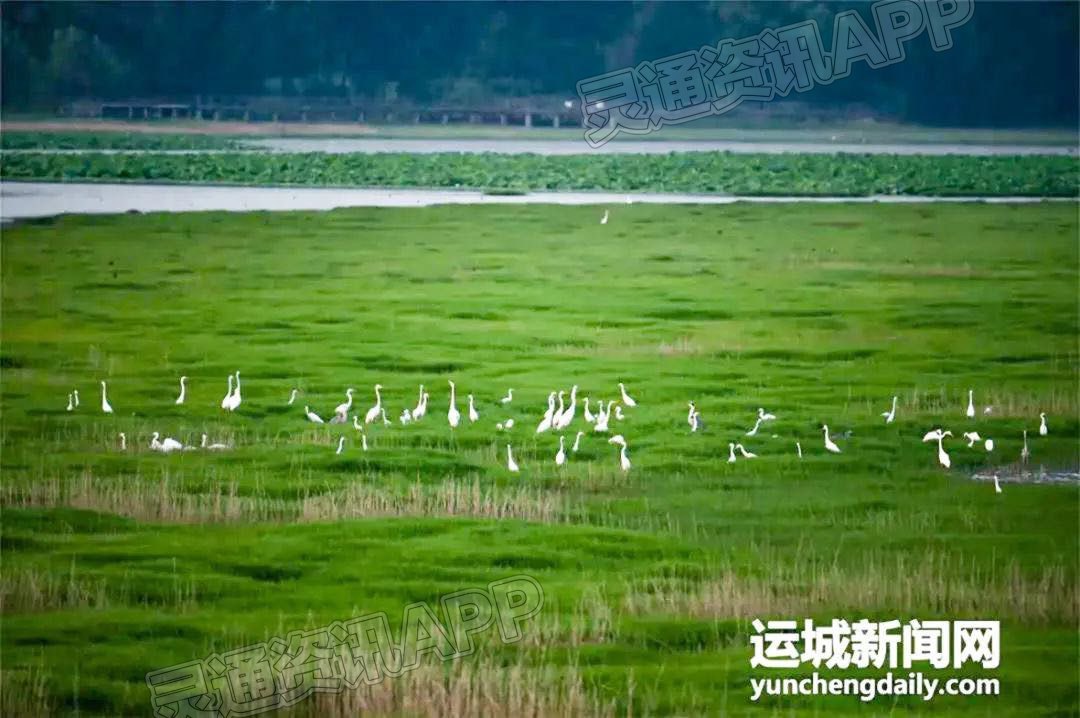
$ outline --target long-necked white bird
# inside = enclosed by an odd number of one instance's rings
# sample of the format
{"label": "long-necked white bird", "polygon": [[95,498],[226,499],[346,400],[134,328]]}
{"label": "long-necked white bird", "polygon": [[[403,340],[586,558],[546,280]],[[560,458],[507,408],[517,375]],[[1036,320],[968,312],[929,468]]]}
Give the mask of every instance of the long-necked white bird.
{"label": "long-necked white bird", "polygon": [[895,417],[896,410],[897,406],[898,398],[899,397],[895,396],[892,399],[892,403],[890,411],[881,413],[881,416],[885,418],[885,423],[888,424],[892,423]]}
{"label": "long-necked white bird", "polygon": [[563,466],[566,462],[566,453],[564,443],[564,436],[560,435],[559,440],[559,449],[555,457],[555,462],[557,466]]}
{"label": "long-necked white bird", "polygon": [[423,392],[417,405],[412,412],[412,417],[413,421],[418,420],[426,415],[429,393]]}
{"label": "long-necked white bird", "polygon": [[73,400],[73,396],[70,392],[68,395],[68,401],[66,411],[70,412],[74,410]]}
{"label": "long-necked white bird", "polygon": [[449,424],[451,428],[456,428],[459,424],[461,416],[459,411],[456,407],[456,384],[452,381],[448,381],[450,388],[450,393],[449,406],[447,416]]}
{"label": "long-necked white bird", "polygon": [[584,401],[583,416],[584,420],[589,424],[594,424],[596,419],[592,413],[589,405],[590,401],[590,397],[585,397]]}
{"label": "long-necked white bird", "polygon": [[474,396],[471,394],[468,395],[468,417],[471,424],[479,420],[479,415],[475,407],[474,400]]}
{"label": "long-necked white bird", "polygon": [[757,455],[753,453],[746,450],[741,443],[737,443],[735,448],[739,451],[743,458],[757,458]]}
{"label": "long-necked white bird", "polygon": [[995,493],[999,494],[1003,492],[999,480],[998,475],[993,475],[993,480],[995,489]]}
{"label": "long-necked white bird", "polygon": [[78,389],[73,389],[74,406],[77,408],[80,406],[80,402],[79,393]]}
{"label": "long-necked white bird", "polygon": [[222,409],[228,410],[233,397],[233,377],[231,373],[227,379],[228,386],[226,395],[222,400],[220,404]]}
{"label": "long-necked white bird", "polygon": [[354,389],[349,387],[346,391],[347,401],[337,406],[333,412],[337,415],[343,415],[347,416],[353,403],[353,397]]}
{"label": "long-necked white bird", "polygon": [[729,455],[727,463],[734,463],[738,460],[735,454],[735,444],[729,441]]}
{"label": "long-necked white bird", "polygon": [[606,225],[608,223],[609,217],[609,211],[607,210],[606,209],[600,221],[601,226],[602,225]]}
{"label": "long-necked white bird", "polygon": [[343,452],[345,440],[344,436],[339,438],[338,446],[334,454],[339,455]]}
{"label": "long-necked white bird", "polygon": [[298,389],[294,387],[291,391],[290,396],[288,400],[287,405],[292,405],[297,397],[298,393]]}
{"label": "long-necked white bird", "polygon": [[976,416],[974,404],[973,399],[973,390],[969,390],[969,399],[966,411],[966,416],[969,418],[973,418]]}
{"label": "long-necked white bird", "polygon": [[755,436],[757,433],[762,422],[762,419],[759,417],[755,422],[754,426],[750,430],[746,432],[745,436]]}
{"label": "long-necked white bird", "polygon": [[762,407],[759,407],[758,412],[758,418],[763,422],[771,421],[776,420],[776,416],[774,414],[766,412]]}
{"label": "long-necked white bird", "polygon": [[564,398],[565,391],[558,391],[558,406],[552,416],[552,427],[557,429],[563,413],[565,409]]}
{"label": "long-necked white bird", "polygon": [[623,472],[628,472],[632,466],[627,454],[627,443],[622,435],[615,435],[609,439],[609,443],[620,445],[620,451],[619,455],[620,461],[620,467]]}
{"label": "long-necked white bird", "polygon": [[222,443],[216,443],[208,444],[207,442],[208,438],[206,433],[202,434],[200,448],[213,451],[227,450],[232,447]]}
{"label": "long-necked white bird", "polygon": [[951,431],[945,431],[939,433],[937,437],[938,449],[938,457],[939,463],[946,468],[951,468],[951,460],[949,456],[945,451],[943,447],[943,440],[945,436],[952,436]]}
{"label": "long-necked white bird", "polygon": [[615,403],[615,410],[614,415],[617,421],[621,421],[625,418],[623,413],[621,404]]}
{"label": "long-necked white bird", "polygon": [[504,423],[504,425],[505,429],[509,430],[509,429],[513,428],[514,424],[515,423],[513,419],[507,419]]}
{"label": "long-necked white bird", "polygon": [[842,452],[840,449],[831,439],[829,433],[829,429],[827,425],[823,425],[822,427],[824,434],[824,445],[827,451],[838,454]]}
{"label": "long-necked white bird", "polygon": [[313,423],[321,424],[325,423],[321,417],[311,411],[309,407],[305,405],[304,409],[307,419]]}
{"label": "long-necked white bird", "polygon": [[942,434],[942,428],[937,428],[926,433],[922,438],[922,442],[928,442],[937,440]]}
{"label": "long-necked white bird", "polygon": [[1045,413],[1039,413],[1040,419],[1039,436],[1045,436],[1048,434],[1048,430]]}
{"label": "long-necked white bird", "polygon": [[579,450],[581,439],[586,433],[582,431],[578,431],[576,435],[574,443],[572,447],[571,451],[575,453]]}
{"label": "long-necked white bird", "polygon": [[608,400],[606,408],[602,400],[597,403],[599,403],[599,413],[595,424],[594,425],[594,431],[603,433],[608,431],[610,419],[612,401]]}
{"label": "long-necked white bird", "polygon": [[801,447],[801,443],[797,441],[796,443],[797,455],[799,459],[803,459],[803,455]]}
{"label": "long-necked white bird", "polygon": [[151,448],[164,453],[169,453],[178,450],[183,450],[183,445],[177,440],[167,437],[162,441],[158,440],[160,435],[158,432],[154,432],[151,442]]}
{"label": "long-necked white bird", "polygon": [[1026,464],[1030,457],[1030,453],[1028,445],[1027,436],[1027,430],[1023,430],[1023,445],[1021,454],[1021,458],[1022,462]]}
{"label": "long-necked white bird", "polygon": [[242,401],[241,388],[240,371],[235,371],[235,384],[233,396],[229,408],[230,411],[235,411],[240,405]]}
{"label": "long-necked white bird", "polygon": [[978,432],[971,431],[973,432],[964,432],[962,436],[966,440],[968,441],[968,448],[972,448],[976,442],[978,442],[982,440]]}
{"label": "long-necked white bird", "polygon": [[510,443],[506,445],[507,455],[507,467],[510,472],[518,473],[519,467],[513,457]]}
{"label": "long-necked white bird", "polygon": [[695,403],[692,401],[688,402],[688,407],[687,422],[693,432],[695,423],[694,418],[696,411]]}
{"label": "long-necked white bird", "polygon": [[637,405],[636,401],[627,394],[625,387],[623,383],[618,384],[620,390],[622,403],[629,408],[637,407],[635,406]]}
{"label": "long-necked white bird", "polygon": [[364,423],[369,424],[379,417],[382,408],[381,401],[381,384],[376,384],[374,388],[376,399],[376,403],[366,412]]}
{"label": "long-necked white bird", "polygon": [[562,430],[569,426],[572,422],[576,414],[578,385],[572,385],[570,396],[570,403],[566,409],[561,414],[555,426],[556,430]]}
{"label": "long-necked white bird", "polygon": [[392,426],[392,422],[388,418],[386,411],[384,406],[380,411],[382,421],[384,426]]}
{"label": "long-necked white bird", "polygon": [[354,429],[362,433],[364,432],[364,428],[361,423],[360,425],[359,416],[354,414],[353,417],[353,425]]}
{"label": "long-necked white bird", "polygon": [[549,430],[552,426],[555,409],[555,392],[551,392],[548,397],[548,407],[541,422],[537,425],[536,433],[543,433]]}
{"label": "long-necked white bird", "polygon": [[700,414],[695,408],[690,417],[691,432],[695,433],[704,428],[704,424]]}
{"label": "long-necked white bird", "polygon": [[507,392],[506,396],[499,400],[501,404],[507,404],[512,402],[513,398],[513,388],[509,388]]}
{"label": "long-necked white bird", "polygon": [[106,382],[102,379],[101,384],[102,393],[101,404],[103,413],[109,414],[113,414],[113,409],[107,399],[107,391]]}
{"label": "long-necked white bird", "polygon": [[184,403],[186,396],[186,386],[187,376],[181,376],[179,382],[180,389],[179,394],[175,402],[176,405],[181,405]]}
{"label": "long-necked white bird", "polygon": [[126,435],[123,431],[119,433],[120,443],[120,450],[125,452],[126,448]]}
{"label": "long-necked white bird", "polygon": [[399,418],[400,424],[405,425],[411,422],[413,418],[412,414],[408,408],[404,408]]}
{"label": "long-necked white bird", "polygon": [[367,453],[368,449],[368,441],[366,433],[361,433],[361,441],[362,451]]}

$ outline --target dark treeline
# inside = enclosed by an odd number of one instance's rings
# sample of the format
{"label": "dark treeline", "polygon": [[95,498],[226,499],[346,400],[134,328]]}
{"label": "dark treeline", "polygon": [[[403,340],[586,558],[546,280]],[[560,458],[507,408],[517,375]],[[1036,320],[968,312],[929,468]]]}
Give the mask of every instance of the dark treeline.
{"label": "dark treeline", "polygon": [[[869,17],[869,4],[808,1],[797,2],[411,3],[213,2],[2,3],[2,101],[6,110],[48,109],[63,101],[77,98],[176,97],[196,95],[291,95],[383,98],[396,96],[420,103],[467,102],[533,95],[573,95],[577,80],[612,70],[807,19],[817,19],[829,46],[834,13],[854,7]],[[859,63],[850,77],[794,97],[812,107],[864,106],[887,117],[927,124],[975,126],[1076,125],[1078,98],[1078,2],[991,2],[979,0],[972,21],[954,31],[954,48],[934,53],[925,34],[909,42],[906,62],[875,71]]]}

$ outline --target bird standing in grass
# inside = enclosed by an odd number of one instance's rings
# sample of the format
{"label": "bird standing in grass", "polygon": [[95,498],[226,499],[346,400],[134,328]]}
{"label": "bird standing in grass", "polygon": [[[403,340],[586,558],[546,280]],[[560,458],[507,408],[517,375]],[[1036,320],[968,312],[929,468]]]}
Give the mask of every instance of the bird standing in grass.
{"label": "bird standing in grass", "polygon": [[945,468],[951,468],[951,460],[949,456],[945,451],[943,447],[943,439],[947,436],[952,436],[951,430],[942,432],[939,431],[936,437],[938,444],[938,459],[940,464]]}
{"label": "bird standing in grass", "polygon": [[345,440],[345,437],[341,436],[339,440],[335,454],[339,455],[343,452]]}
{"label": "bird standing in grass", "polygon": [[559,449],[555,457],[555,462],[557,466],[563,466],[566,462],[566,455],[564,443],[564,437],[560,435],[559,440]]}
{"label": "bird standing in grass", "polygon": [[507,404],[512,402],[513,398],[513,388],[509,388],[507,394],[507,395],[500,400],[500,404]]}
{"label": "bird standing in grass", "polygon": [[73,403],[73,396],[70,392],[68,395],[68,401],[66,411],[70,412],[73,411],[74,406]]}
{"label": "bird standing in grass", "polygon": [[576,414],[578,385],[573,385],[570,394],[570,403],[566,409],[561,413],[555,425],[556,430],[562,430],[569,426]]}
{"label": "bird standing in grass", "polygon": [[291,406],[294,402],[297,397],[298,389],[294,388],[291,391],[290,396],[288,400],[287,405]]}
{"label": "bird standing in grass", "polygon": [[987,439],[984,444],[985,451],[992,452],[994,448],[994,441],[991,439]]}
{"label": "bird standing in grass", "polygon": [[969,390],[969,400],[966,411],[966,416],[969,418],[974,418],[976,414],[973,399],[973,390]]}
{"label": "bird standing in grass", "polygon": [[374,388],[376,399],[376,403],[366,412],[364,423],[369,424],[379,417],[382,408],[381,401],[381,396],[380,392],[382,387],[381,384],[376,384]]}
{"label": "bird standing in grass", "polygon": [[208,445],[207,441],[208,439],[207,434],[202,434],[200,448],[213,451],[226,450],[230,448],[228,445],[220,443],[213,443]]}
{"label": "bird standing in grass", "polygon": [[548,407],[544,415],[542,420],[537,427],[536,433],[543,433],[551,428],[555,411],[555,392],[550,392],[548,399]]}
{"label": "bird standing in grass", "polygon": [[335,415],[339,415],[347,417],[353,403],[353,397],[354,389],[349,387],[346,391],[347,401],[337,406],[334,411]]}
{"label": "bird standing in grass", "polygon": [[305,414],[309,421],[313,423],[321,424],[325,423],[322,418],[310,410],[311,409],[307,406],[304,407]]}
{"label": "bird standing in grass", "polygon": [[235,385],[232,398],[228,407],[227,407],[229,411],[235,411],[240,405],[242,401],[241,390],[240,371],[235,371]]}
{"label": "bird standing in grass", "polygon": [[589,424],[594,424],[596,419],[592,413],[589,404],[591,399],[587,396],[584,400],[583,417],[585,421]]}
{"label": "bird standing in grass", "polygon": [[1027,430],[1023,430],[1023,445],[1021,455],[1021,459],[1022,463],[1026,464],[1030,457],[1030,453],[1028,445],[1027,436]]}
{"label": "bird standing in grass", "polygon": [[1048,430],[1045,413],[1039,413],[1040,419],[1039,436],[1045,436],[1048,434]]}
{"label": "bird standing in grass", "polygon": [[757,457],[757,455],[753,453],[746,450],[741,443],[736,444],[736,449],[739,451],[743,458],[747,458],[748,459]]}
{"label": "bird standing in grass", "polygon": [[1000,484],[998,475],[994,474],[993,478],[995,493],[999,494],[1003,492]]}
{"label": "bird standing in grass", "polygon": [[102,396],[101,401],[102,409],[103,413],[109,414],[113,414],[113,409],[109,403],[107,399],[107,390],[106,383],[103,379],[101,382]]}
{"label": "bird standing in grass", "polygon": [[233,395],[233,377],[231,373],[228,377],[228,384],[227,393],[220,403],[221,409],[229,410]]}
{"label": "bird standing in grass", "polygon": [[619,456],[620,460],[620,467],[623,472],[628,472],[632,466],[627,454],[627,443],[622,435],[615,435],[609,439],[609,443],[620,445],[620,452]]}
{"label": "bird standing in grass", "polygon": [[179,395],[175,401],[175,405],[181,405],[184,403],[186,396],[186,386],[187,376],[181,376],[179,381],[180,389]]}
{"label": "bird standing in grass", "polygon": [[447,415],[449,424],[451,428],[455,428],[459,425],[460,419],[460,413],[456,407],[456,387],[454,381],[448,381],[450,388],[450,392],[449,407]]}
{"label": "bird standing in grass", "polygon": [[729,442],[729,455],[727,463],[735,463],[737,460],[735,453],[735,444]]}
{"label": "bird standing in grass", "polygon": [[885,423],[888,424],[892,423],[895,417],[896,410],[897,406],[898,397],[895,395],[892,399],[892,405],[890,411],[882,413],[881,416],[885,418]]}
{"label": "bird standing in grass", "polygon": [[602,225],[606,225],[608,223],[609,217],[609,211],[607,210],[606,209],[600,221],[601,226]]}
{"label": "bird standing in grass", "polygon": [[80,406],[80,402],[79,393],[78,389],[73,389],[74,406],[77,408]]}
{"label": "bird standing in grass", "polygon": [[126,451],[126,436],[124,432],[119,432],[120,444],[120,451]]}
{"label": "bird standing in grass", "polygon": [[635,400],[629,396],[627,392],[623,383],[618,384],[620,390],[622,403],[627,407],[630,408],[636,407],[637,404]]}
{"label": "bird standing in grass", "polygon": [[803,459],[803,455],[800,442],[796,442],[797,455],[799,459]]}
{"label": "bird standing in grass", "polygon": [[759,407],[758,412],[758,417],[760,421],[764,422],[776,420],[776,416],[774,414],[765,412],[765,410],[761,407]]}
{"label": "bird standing in grass", "polygon": [[512,453],[511,445],[507,443],[506,447],[507,453],[507,467],[510,472],[517,473],[519,470],[518,464],[514,460]]}
{"label": "bird standing in grass", "polygon": [[762,422],[762,418],[758,418],[753,426],[750,430],[746,432],[745,436],[755,436],[757,433]]}
{"label": "bird standing in grass", "polygon": [[829,429],[827,425],[823,425],[822,427],[824,434],[824,446],[827,451],[838,454],[842,452],[840,449],[831,439],[829,433]]}
{"label": "bird standing in grass", "polygon": [[579,450],[580,442],[582,437],[584,436],[585,432],[581,431],[578,431],[571,451],[575,453]]}
{"label": "bird standing in grass", "polygon": [[473,423],[479,420],[479,415],[475,407],[473,394],[468,394],[468,415],[470,423]]}
{"label": "bird standing in grass", "polygon": [[968,441],[968,448],[972,448],[976,442],[978,442],[982,440],[978,432],[966,432],[962,435],[964,439]]}

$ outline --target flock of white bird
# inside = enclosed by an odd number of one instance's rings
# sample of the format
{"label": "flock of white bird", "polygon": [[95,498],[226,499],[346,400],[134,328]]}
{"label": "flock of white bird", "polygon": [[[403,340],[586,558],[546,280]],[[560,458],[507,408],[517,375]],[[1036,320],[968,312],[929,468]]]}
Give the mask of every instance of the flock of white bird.
{"label": "flock of white bird", "polygon": [[[562,432],[569,428],[577,415],[579,385],[572,385],[567,403],[565,390],[551,391],[547,398],[547,407],[534,433]],[[624,384],[619,382],[619,400],[597,400],[597,413],[592,412],[590,396],[583,399],[582,420],[594,433],[609,433],[612,416],[619,422],[626,418],[622,408],[632,409],[638,404],[628,393]],[[366,411],[362,424],[358,413],[352,415],[352,426],[359,433],[363,452],[369,450],[365,426],[379,421],[386,426],[392,425],[383,403],[381,383],[374,387],[375,403]],[[186,446],[176,439],[154,432],[149,446],[152,450],[167,453],[200,449],[214,451],[231,450],[230,444],[208,443],[208,435],[202,434],[200,446]],[[346,401],[335,407],[332,418],[327,422],[305,404],[304,413],[308,421],[317,424],[347,424],[354,402],[354,388],[347,388]],[[240,371],[227,376],[227,391],[220,403],[222,409],[233,413],[242,403]],[[397,419],[404,426],[426,417],[430,395],[421,383],[416,407],[403,409]],[[951,467],[951,460],[943,441],[953,433],[940,427],[925,433],[922,442],[937,442],[937,460],[946,469]],[[450,390],[447,417],[450,428],[455,429],[461,424],[462,414],[457,407],[457,388],[454,381],[448,380]],[[627,442],[623,434],[614,434],[607,442],[619,447],[618,458],[620,469],[625,472],[631,469]],[[973,430],[961,434],[969,449],[980,443],[986,452],[993,452],[995,442]],[[740,442],[729,442],[729,463],[758,457]],[[754,425],[744,435],[754,438],[765,423],[777,420],[777,416],[759,407]],[[690,400],[687,421],[691,434],[704,430],[704,422],[694,402]],[[831,437],[828,425],[822,424],[823,446],[828,453],[838,454],[843,452]],[[553,460],[557,466],[565,465],[568,459],[564,435],[559,435],[559,448]],[[467,417],[471,424],[480,419],[473,394],[467,394]],[[514,458],[512,444],[506,443],[506,466],[510,472],[519,472],[521,467]],[[100,381],[102,413],[113,414],[113,409],[108,400],[106,381]],[[184,405],[187,395],[187,376],[180,376],[176,405]],[[880,414],[888,425],[896,419],[898,397],[893,396],[890,410]],[[973,390],[969,390],[965,416],[973,420],[976,416]],[[68,395],[67,411],[74,411],[80,404],[78,389]],[[1030,456],[1027,433],[1024,429],[1021,462],[1026,463]],[[587,431],[577,431],[570,453],[577,453]],[[495,424],[498,432],[513,429],[514,420],[509,418]],[[1048,435],[1046,414],[1040,413],[1039,435]],[[503,407],[511,404],[514,399],[512,387],[499,402]],[[336,454],[345,451],[346,438],[341,436],[336,446]],[[293,388],[286,404],[292,406],[300,392]],[[802,442],[795,441],[796,456],[803,458]],[[995,492],[1002,493],[998,475],[993,476]],[[120,433],[121,450],[126,450],[127,440],[125,433]],[[989,416],[994,408],[987,405],[982,413]],[[841,439],[850,437],[847,432]]]}

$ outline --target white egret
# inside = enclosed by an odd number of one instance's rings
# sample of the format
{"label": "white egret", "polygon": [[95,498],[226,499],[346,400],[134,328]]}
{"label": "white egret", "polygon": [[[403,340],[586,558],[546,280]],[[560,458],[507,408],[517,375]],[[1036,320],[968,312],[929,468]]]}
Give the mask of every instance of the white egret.
{"label": "white egret", "polygon": [[966,412],[966,416],[969,418],[974,418],[976,414],[974,405],[973,400],[973,390],[969,390],[969,400]]}
{"label": "white egret", "polygon": [[923,443],[937,440],[942,434],[942,429],[938,428],[927,432],[922,439]]}
{"label": "white egret", "polygon": [[537,426],[536,433],[541,433],[545,432],[551,428],[553,421],[553,417],[555,410],[555,392],[551,392],[548,397],[548,407],[539,425]]}
{"label": "white egret", "polygon": [[353,417],[353,425],[354,429],[362,433],[364,432],[364,428],[361,423],[360,425],[359,416],[354,414]]}
{"label": "white egret", "polygon": [[579,449],[581,439],[584,435],[586,433],[582,431],[578,431],[573,445],[571,451],[576,453]]}
{"label": "white egret", "polygon": [[894,396],[892,399],[892,405],[890,411],[882,413],[881,416],[885,418],[885,423],[888,424],[892,423],[895,417],[896,410],[897,406],[898,397]]}
{"label": "white egret", "polygon": [[1039,436],[1046,436],[1048,433],[1048,429],[1046,421],[1046,413],[1039,413],[1040,419]]}
{"label": "white egret", "polygon": [[368,411],[365,416],[364,424],[370,424],[378,417],[382,409],[380,392],[382,387],[381,384],[376,384],[374,388],[376,399],[376,403]]}
{"label": "white egret", "polygon": [[214,451],[226,450],[230,448],[228,445],[220,443],[207,444],[207,434],[202,434],[200,449],[201,448]]}
{"label": "white egret", "polygon": [[362,433],[361,436],[362,451],[367,452],[368,450],[368,442],[367,438],[366,433]]}
{"label": "white egret", "polygon": [[607,210],[606,209],[600,221],[601,226],[602,225],[606,225],[609,219],[609,211]]}
{"label": "white egret", "polygon": [[505,428],[509,430],[510,429],[514,426],[514,421],[513,419],[509,419],[504,424]]}
{"label": "white egret", "polygon": [[687,422],[693,431],[695,423],[694,418],[696,411],[695,403],[691,400],[688,404],[688,409]]}
{"label": "white egret", "polygon": [[380,410],[382,422],[384,426],[392,426],[392,422],[388,418],[385,408],[383,408]]}
{"label": "white egret", "polygon": [[310,410],[308,406],[304,407],[305,414],[309,421],[314,423],[321,424],[325,423],[322,418]]}
{"label": "white egret", "polygon": [[765,410],[761,407],[759,407],[758,412],[758,418],[763,422],[769,421],[776,420],[776,416],[774,414],[765,412]]}
{"label": "white egret", "polygon": [[157,441],[160,435],[158,432],[154,432],[151,444],[152,449],[165,453],[169,453],[173,451],[181,450],[185,447],[178,441],[167,436],[163,441]]}
{"label": "white egret", "polygon": [[1030,456],[1030,453],[1027,440],[1027,432],[1025,429],[1023,432],[1023,445],[1021,454],[1021,458],[1022,462],[1026,464]]}
{"label": "white egret", "polygon": [[565,428],[570,425],[574,418],[576,413],[577,401],[576,397],[578,389],[578,385],[573,385],[570,394],[570,403],[566,410],[562,412],[556,424],[555,428],[560,430]]}
{"label": "white egret", "polygon": [[629,408],[632,408],[636,406],[636,401],[629,396],[626,391],[623,382],[618,384],[621,394],[622,403]]}
{"label": "white egret", "polygon": [[175,401],[175,405],[180,405],[184,403],[186,396],[186,384],[187,376],[181,376],[179,381],[180,389],[179,395]]}
{"label": "white egret", "polygon": [[565,409],[564,398],[565,391],[558,391],[558,406],[552,416],[552,428],[558,429],[561,417]]}
{"label": "white egret", "polygon": [[762,422],[762,420],[759,416],[751,430],[747,431],[745,435],[748,436],[755,436],[757,433]]}
{"label": "white egret", "polygon": [[336,412],[333,417],[329,420],[328,424],[342,424],[346,423],[348,417],[347,413],[341,412]]}
{"label": "white egret", "polygon": [[502,422],[497,422],[496,427],[498,431],[502,431],[504,428],[504,426]]}
{"label": "white egret", "polygon": [[624,420],[624,417],[621,404],[616,403],[615,408],[615,416],[616,420],[620,421]]}
{"label": "white egret", "polygon": [[589,406],[590,398],[586,397],[584,401],[583,417],[587,423],[591,424],[595,423],[596,419],[592,413]]}
{"label": "white egret", "polygon": [[699,429],[705,427],[701,419],[701,415],[695,410],[691,417],[691,432],[694,433],[698,431]]}
{"label": "white egret", "polygon": [[999,494],[1003,492],[999,480],[997,474],[993,475],[993,480],[995,489],[995,493]]}
{"label": "white egret", "polygon": [[735,444],[729,442],[729,455],[727,463],[735,463],[737,460],[735,453]]}
{"label": "white egret", "polygon": [[739,451],[743,458],[757,458],[757,455],[753,453],[746,450],[741,443],[737,443],[735,448]]}
{"label": "white egret", "polygon": [[344,436],[339,438],[338,446],[334,454],[339,455],[343,452],[345,440]]}
{"label": "white egret", "polygon": [[405,407],[402,412],[399,418],[400,423],[404,425],[410,423],[412,420],[412,415],[409,409]]}
{"label": "white egret", "polygon": [[423,384],[419,385],[419,392],[418,401],[412,413],[412,418],[416,420],[420,419],[424,414],[426,410],[426,396]]}
{"label": "white egret", "polygon": [[73,389],[74,405],[76,409],[80,406],[80,402],[79,393],[78,389]]}
{"label": "white egret", "polygon": [[120,451],[126,451],[126,436],[124,432],[119,432],[120,444]]}
{"label": "white egret", "polygon": [[449,406],[447,416],[451,428],[456,428],[459,424],[461,415],[456,406],[456,387],[454,381],[448,381],[450,388],[450,395]]}
{"label": "white egret", "polygon": [[627,472],[631,469],[631,463],[627,454],[627,444],[622,435],[615,435],[609,439],[609,443],[620,445],[620,466],[623,472]]}
{"label": "white egret", "polygon": [[801,443],[797,441],[796,443],[797,455],[799,459],[802,459],[803,457],[801,446]]}
{"label": "white egret", "polygon": [[66,411],[70,412],[73,411],[74,406],[73,405],[73,396],[70,392],[68,395],[68,401]]}
{"label": "white egret", "polygon": [[298,389],[294,387],[291,391],[289,399],[286,405],[292,405],[297,397],[298,393]]}
{"label": "white egret", "polygon": [[555,462],[557,466],[563,466],[566,462],[566,454],[564,444],[564,437],[560,435],[559,440],[559,449],[555,457]]}
{"label": "white egret", "polygon": [[945,451],[943,447],[943,440],[945,436],[952,436],[951,431],[945,431],[939,433],[937,437],[938,447],[938,457],[939,463],[946,468],[951,468],[951,460],[949,456]]}
{"label": "white egret", "polygon": [[594,426],[594,431],[599,432],[607,432],[609,429],[610,415],[612,402],[609,400],[605,409],[604,401],[599,401],[600,411],[597,417],[597,420]]}
{"label": "white egret", "polygon": [[107,389],[105,381],[101,381],[102,396],[101,400],[102,412],[108,414],[112,414],[113,410],[107,399]]}
{"label": "white egret", "polygon": [[353,403],[353,395],[354,389],[349,387],[346,391],[347,401],[338,405],[335,409],[333,413],[347,416]]}
{"label": "white egret", "polygon": [[990,415],[993,411],[993,407],[991,406],[986,406],[983,411],[984,415]]}
{"label": "white egret", "polygon": [[500,400],[500,404],[507,404],[513,401],[513,388],[509,388],[507,394],[507,395]]}
{"label": "white egret", "polygon": [[824,445],[827,451],[834,453],[841,453],[840,449],[831,439],[829,435],[829,430],[827,425],[823,425],[824,439]]}
{"label": "white egret", "polygon": [[987,439],[984,444],[985,451],[989,452],[993,451],[995,445],[993,439]]}
{"label": "white egret", "polygon": [[240,371],[235,371],[235,384],[233,396],[229,408],[230,411],[235,411],[240,405],[242,401],[241,390]]}
{"label": "white egret", "polygon": [[231,373],[228,377],[228,387],[227,392],[220,404],[222,409],[228,410],[232,399],[233,391],[233,377]]}
{"label": "white egret", "polygon": [[476,409],[475,410],[474,398],[472,394],[468,394],[468,415],[470,423],[473,423],[479,420],[479,415]]}
{"label": "white egret", "polygon": [[972,448],[976,442],[983,441],[978,432],[972,432],[966,432],[962,435],[964,439],[968,441],[968,448]]}
{"label": "white egret", "polygon": [[518,464],[514,460],[512,454],[511,445],[507,443],[506,447],[507,451],[507,467],[510,472],[518,473],[519,469]]}

